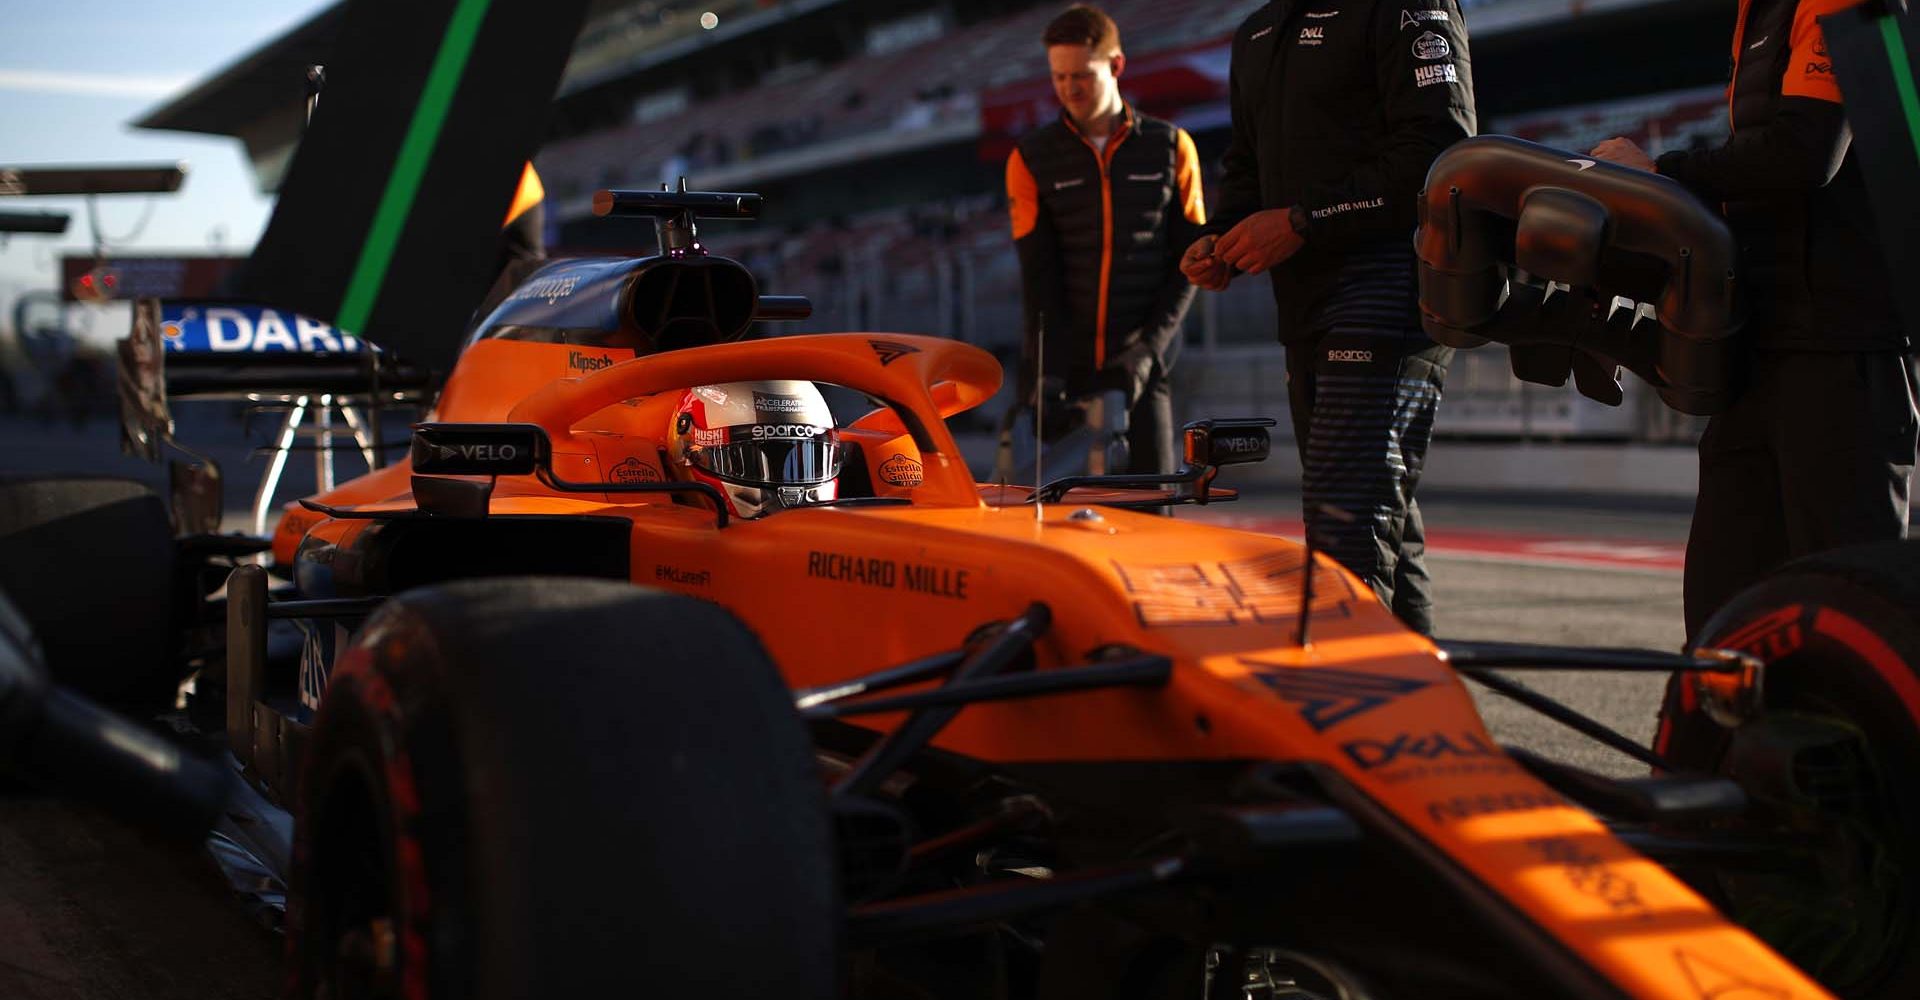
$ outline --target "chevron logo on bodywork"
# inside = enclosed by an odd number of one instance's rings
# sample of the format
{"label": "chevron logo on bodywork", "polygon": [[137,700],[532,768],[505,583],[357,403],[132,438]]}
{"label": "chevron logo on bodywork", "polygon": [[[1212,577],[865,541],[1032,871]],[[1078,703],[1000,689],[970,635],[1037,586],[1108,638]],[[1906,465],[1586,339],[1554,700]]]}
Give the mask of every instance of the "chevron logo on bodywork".
{"label": "chevron logo on bodywork", "polygon": [[905,355],[919,352],[920,348],[910,345],[892,341],[878,340],[868,340],[869,345],[877,355],[883,367]]}
{"label": "chevron logo on bodywork", "polygon": [[1284,700],[1300,706],[1300,715],[1319,733],[1331,727],[1402,696],[1430,686],[1428,681],[1324,668],[1293,668],[1243,659],[1241,663],[1253,669],[1253,676]]}

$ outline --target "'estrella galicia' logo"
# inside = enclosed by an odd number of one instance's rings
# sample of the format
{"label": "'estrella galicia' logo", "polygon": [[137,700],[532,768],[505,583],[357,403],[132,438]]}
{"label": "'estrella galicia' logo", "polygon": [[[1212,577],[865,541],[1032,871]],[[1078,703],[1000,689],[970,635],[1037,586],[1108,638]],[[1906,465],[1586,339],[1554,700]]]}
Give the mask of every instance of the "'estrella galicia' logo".
{"label": "'estrella galicia' logo", "polygon": [[1287,668],[1243,659],[1243,664],[1260,669],[1252,675],[1285,700],[1300,706],[1300,715],[1319,733],[1331,727],[1402,696],[1430,686],[1428,681],[1323,668]]}
{"label": "'estrella galicia' logo", "polygon": [[890,485],[900,487],[918,487],[924,483],[924,468],[921,463],[902,454],[897,453],[882,463],[879,470],[882,481]]}
{"label": "'estrella galicia' logo", "polygon": [[1449,58],[1451,53],[1450,45],[1447,39],[1443,36],[1431,31],[1427,31],[1418,36],[1412,44],[1411,49],[1414,58],[1421,60],[1436,60]]}
{"label": "'estrella galicia' logo", "polygon": [[644,463],[633,457],[628,457],[614,467],[611,473],[614,482],[625,483],[658,482],[663,478],[660,471],[651,465]]}
{"label": "'estrella galicia' logo", "polygon": [[877,355],[883,367],[889,365],[895,360],[908,354],[919,353],[921,349],[910,345],[892,341],[876,340],[868,340],[869,346]]}

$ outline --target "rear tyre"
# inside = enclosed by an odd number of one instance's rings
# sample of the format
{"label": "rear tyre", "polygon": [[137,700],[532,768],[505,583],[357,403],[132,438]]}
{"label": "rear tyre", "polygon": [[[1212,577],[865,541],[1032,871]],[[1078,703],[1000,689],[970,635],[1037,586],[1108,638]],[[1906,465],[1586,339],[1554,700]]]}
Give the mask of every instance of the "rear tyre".
{"label": "rear tyre", "polygon": [[752,634],[714,604],[603,581],[522,578],[468,581],[418,590],[393,599],[370,619],[331,677],[313,732],[297,829],[292,917],[294,971],[299,997],[757,996],[830,997],[837,993],[841,915],[826,799],[810,743],[786,687]]}
{"label": "rear tyre", "polygon": [[1764,714],[1730,731],[1711,722],[1679,681],[1670,684],[1655,745],[1680,768],[1721,773],[1737,779],[1781,827],[1801,832],[1816,848],[1815,863],[1781,873],[1713,872],[1709,888],[1732,915],[1838,994],[1856,999],[1920,997],[1920,791],[1911,778],[1920,772],[1920,540],[1844,549],[1798,561],[1735,598],[1703,627],[1701,646],[1746,650],[1766,661]]}
{"label": "rear tyre", "polygon": [[39,637],[50,677],[92,699],[121,704],[171,704],[181,675],[172,644],[174,542],[164,502],[140,482],[114,478],[48,477],[0,479],[0,590],[10,596]]}

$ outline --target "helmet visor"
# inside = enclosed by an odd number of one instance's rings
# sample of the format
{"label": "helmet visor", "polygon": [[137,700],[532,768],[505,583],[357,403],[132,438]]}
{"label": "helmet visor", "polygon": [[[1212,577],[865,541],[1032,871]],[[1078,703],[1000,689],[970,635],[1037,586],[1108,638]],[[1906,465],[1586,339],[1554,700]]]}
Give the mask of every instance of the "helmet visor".
{"label": "helmet visor", "polygon": [[[722,444],[688,447],[688,458],[693,465],[726,481],[756,486],[813,485],[833,480],[841,471],[845,450],[837,432],[830,428],[808,428],[815,432],[812,436],[761,440],[733,440]],[[738,427],[732,429],[728,437],[743,437],[756,428]],[[784,428],[803,427],[807,425],[772,425]]]}

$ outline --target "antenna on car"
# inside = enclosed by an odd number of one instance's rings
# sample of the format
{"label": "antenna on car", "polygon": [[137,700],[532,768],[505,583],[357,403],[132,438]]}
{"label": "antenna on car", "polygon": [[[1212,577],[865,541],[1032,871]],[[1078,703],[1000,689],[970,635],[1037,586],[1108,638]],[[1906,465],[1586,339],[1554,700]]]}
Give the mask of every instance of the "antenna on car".
{"label": "antenna on car", "polygon": [[[1316,550],[1316,536],[1309,522],[1304,528],[1305,556],[1297,632],[1297,644],[1303,648],[1311,646],[1311,634],[1310,630]],[[1342,523],[1352,523],[1355,519],[1354,514],[1331,504],[1318,504],[1309,509]]]}
{"label": "antenna on car", "polygon": [[1045,313],[1039,312],[1036,321],[1034,420],[1035,442],[1035,492],[1034,505],[1036,522],[1043,521],[1043,505],[1037,491],[1044,480],[1043,447],[1043,410],[1045,394],[1044,385],[1044,355]]}
{"label": "antenna on car", "polygon": [[305,70],[306,93],[305,102],[305,124],[310,126],[320,95],[325,83],[325,66],[320,64],[309,64]]}

